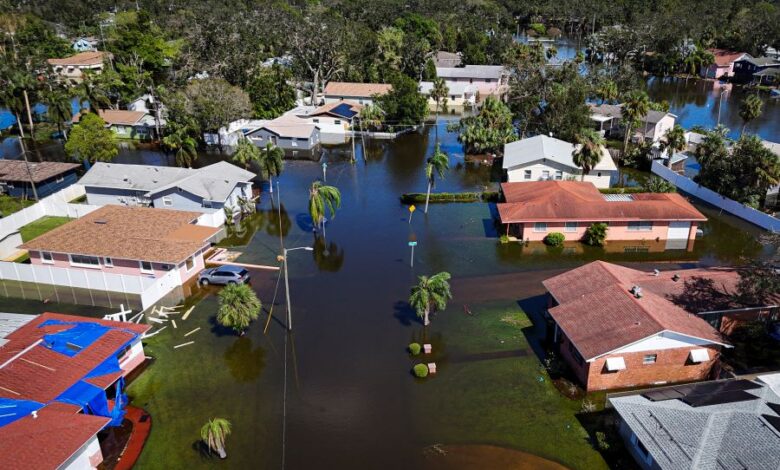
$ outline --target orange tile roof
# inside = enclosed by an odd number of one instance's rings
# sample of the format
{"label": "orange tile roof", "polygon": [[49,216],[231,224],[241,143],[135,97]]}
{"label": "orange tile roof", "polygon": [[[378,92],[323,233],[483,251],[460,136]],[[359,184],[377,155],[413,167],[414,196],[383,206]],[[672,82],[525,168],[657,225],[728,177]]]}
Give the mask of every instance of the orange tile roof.
{"label": "orange tile roof", "polygon": [[176,264],[180,263],[204,247],[210,237],[218,232],[219,228],[191,225],[202,213],[155,208],[129,207],[118,205],[107,205],[79,219],[74,220],[21,245],[22,249],[60,253],[85,255]]}
{"label": "orange tile roof", "polygon": [[[147,113],[139,111],[103,109],[98,110],[98,114],[108,125],[136,125]],[[72,120],[75,123],[79,122],[83,113],[77,113]]]}
{"label": "orange tile roof", "polygon": [[360,97],[371,97],[375,95],[382,95],[387,93],[392,89],[392,85],[388,84],[370,83],[340,82],[329,82],[325,88],[324,95]]}
{"label": "orange tile roof", "polygon": [[[727,345],[719,332],[704,320],[683,309],[651,287],[651,278],[658,279],[652,274],[600,261],[596,261],[543,281],[544,286],[559,304],[548,310],[551,316],[585,359],[589,360],[662,332],[669,331],[705,340],[715,344]],[[629,291],[636,284],[644,290],[641,298],[636,297]],[[673,282],[670,273],[664,273],[665,283]],[[707,276],[706,272],[697,269],[697,275]],[[677,283],[685,285],[681,278]],[[662,283],[656,282],[656,288]]]}
{"label": "orange tile roof", "polygon": [[502,223],[548,222],[553,221],[590,222],[637,221],[644,220],[655,221],[659,220],[706,221],[706,217],[678,193],[645,193],[631,194],[631,201],[607,201],[597,188],[591,183],[574,181],[536,181],[534,182],[502,183],[501,187],[506,201],[497,205]]}
{"label": "orange tile roof", "polygon": [[66,58],[55,58],[47,59],[48,63],[53,66],[89,66],[102,64],[105,58],[109,53],[101,51],[88,51],[86,52],[82,52]]}
{"label": "orange tile roof", "polygon": [[744,52],[732,51],[731,50],[712,48],[714,49],[708,49],[708,52],[712,53],[715,60],[715,64],[719,67],[726,67],[730,66],[733,62],[737,60],[747,53]]}
{"label": "orange tile roof", "polygon": [[80,164],[60,162],[29,162],[29,172],[28,166],[23,160],[14,160],[0,159],[0,181],[29,182],[31,173],[36,183],[52,178],[75,169],[81,166]]}

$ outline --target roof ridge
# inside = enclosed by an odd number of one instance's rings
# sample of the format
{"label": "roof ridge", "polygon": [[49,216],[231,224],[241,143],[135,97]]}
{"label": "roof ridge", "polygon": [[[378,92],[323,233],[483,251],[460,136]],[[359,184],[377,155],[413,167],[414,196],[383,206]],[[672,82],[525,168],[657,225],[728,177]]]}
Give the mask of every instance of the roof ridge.
{"label": "roof ridge", "polygon": [[[640,310],[659,328],[662,330],[666,329],[650,310],[643,304],[638,301],[641,300],[634,295],[632,295],[630,291],[625,289],[625,285],[622,280],[615,275],[607,266],[616,266],[625,267],[618,265],[614,265],[598,259],[595,263],[600,263],[599,265],[606,270],[611,277],[617,281],[617,285],[624,293],[628,297],[639,306]],[[647,295],[652,295],[666,301],[663,297],[657,295],[649,291]],[[630,268],[625,268],[627,269],[634,269]]]}

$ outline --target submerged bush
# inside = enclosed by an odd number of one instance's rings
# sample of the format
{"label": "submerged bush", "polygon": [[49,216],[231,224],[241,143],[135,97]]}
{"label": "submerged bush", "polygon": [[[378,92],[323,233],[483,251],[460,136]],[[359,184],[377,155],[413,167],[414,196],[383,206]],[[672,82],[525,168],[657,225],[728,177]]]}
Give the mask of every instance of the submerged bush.
{"label": "submerged bush", "polygon": [[429,372],[427,365],[425,364],[419,363],[421,364],[418,364],[413,367],[413,371],[416,377],[421,378],[427,377],[427,376]]}
{"label": "submerged bush", "polygon": [[565,234],[558,232],[551,232],[543,240],[545,244],[555,247],[560,246],[564,243],[565,239]]}
{"label": "submerged bush", "polygon": [[414,343],[409,344],[408,349],[411,354],[415,356],[419,355],[421,351],[421,345],[418,343],[414,342]]}
{"label": "submerged bush", "polygon": [[608,225],[605,223],[593,223],[586,231],[583,238],[583,242],[588,245],[592,246],[596,246],[600,247],[604,245],[606,238],[608,229]]}

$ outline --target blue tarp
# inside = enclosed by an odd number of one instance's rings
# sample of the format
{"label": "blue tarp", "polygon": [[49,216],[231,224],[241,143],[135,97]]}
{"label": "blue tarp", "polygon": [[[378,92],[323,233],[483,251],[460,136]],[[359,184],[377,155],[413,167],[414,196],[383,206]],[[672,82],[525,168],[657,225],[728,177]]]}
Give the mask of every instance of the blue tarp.
{"label": "blue tarp", "polygon": [[128,399],[127,395],[123,393],[124,383],[124,377],[121,377],[116,384],[116,392],[114,404],[114,407],[111,412],[111,420],[107,426],[120,426],[125,416],[126,406],[128,403]]}
{"label": "blue tarp", "polygon": [[108,358],[89,373],[84,377],[87,378],[98,377],[104,375],[122,371],[118,359],[115,355]]}
{"label": "blue tarp", "polygon": [[48,348],[71,357],[75,356],[83,349],[88,347],[112,328],[95,323],[87,322],[67,322],[56,320],[47,320],[38,327],[57,325],[72,325],[72,328],[55,333],[44,335],[44,343]]}
{"label": "blue tarp", "polygon": [[24,417],[37,410],[43,407],[43,404],[34,401],[26,400],[17,400],[0,397],[0,427],[4,426]]}
{"label": "blue tarp", "polygon": [[82,408],[88,413],[103,416],[109,416],[108,404],[104,390],[98,387],[83,381],[78,381],[54,400],[62,402],[76,405]]}

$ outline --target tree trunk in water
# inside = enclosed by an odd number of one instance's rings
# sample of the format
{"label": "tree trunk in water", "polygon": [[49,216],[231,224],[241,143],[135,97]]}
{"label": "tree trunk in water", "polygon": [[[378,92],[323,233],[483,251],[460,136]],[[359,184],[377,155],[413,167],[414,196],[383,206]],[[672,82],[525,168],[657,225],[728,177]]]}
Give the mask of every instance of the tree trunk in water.
{"label": "tree trunk in water", "polygon": [[15,113],[17,124],[20,134],[20,138],[22,138],[22,140],[25,136],[23,128],[20,117],[18,113]]}
{"label": "tree trunk in water", "polygon": [[429,203],[430,196],[432,185],[430,180],[429,180],[427,188],[426,205],[425,203],[424,213],[427,214]]}
{"label": "tree trunk in water", "polygon": [[747,122],[743,123],[740,134],[740,136],[741,138],[744,134],[747,124]]}
{"label": "tree trunk in water", "polygon": [[34,133],[34,127],[32,118],[30,105],[27,91],[23,89],[23,95],[24,97],[27,114],[30,131],[31,137],[34,141],[35,140]]}
{"label": "tree trunk in water", "polygon": [[220,459],[226,459],[227,457],[227,456],[226,452],[222,446],[219,446],[217,450]]}
{"label": "tree trunk in water", "polygon": [[430,324],[429,313],[429,308],[426,308],[424,312],[424,326],[428,326]]}
{"label": "tree trunk in water", "polygon": [[627,126],[625,132],[623,149],[623,153],[622,157],[624,160],[627,154],[628,144],[630,138],[631,126]]}
{"label": "tree trunk in water", "polygon": [[269,172],[269,193],[273,194],[273,177]]}

